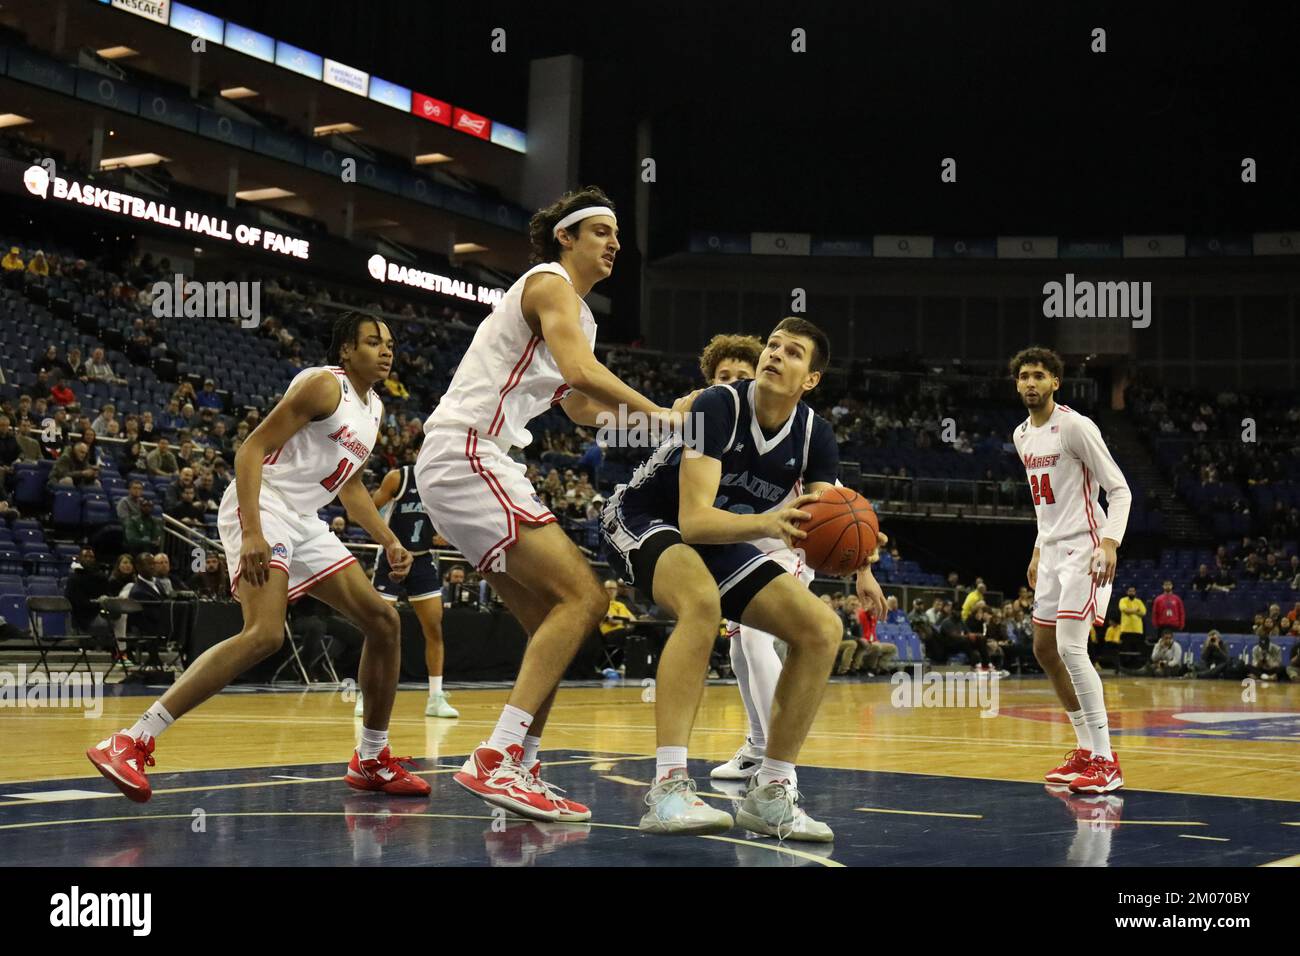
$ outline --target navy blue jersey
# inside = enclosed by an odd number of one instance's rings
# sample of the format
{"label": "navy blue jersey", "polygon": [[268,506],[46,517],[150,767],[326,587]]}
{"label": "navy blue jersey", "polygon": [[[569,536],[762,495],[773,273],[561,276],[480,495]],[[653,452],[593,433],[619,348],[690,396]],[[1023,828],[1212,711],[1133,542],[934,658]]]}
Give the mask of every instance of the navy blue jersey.
{"label": "navy blue jersey", "polygon": [[[703,454],[721,461],[721,478],[714,507],[740,514],[768,512],[786,503],[814,482],[834,483],[838,475],[839,453],[832,426],[801,401],[787,421],[772,434],[764,434],[752,412],[753,380],[706,388],[696,399],[690,412],[694,433],[688,432],[686,440]],[[684,444],[676,436],[660,445],[647,461],[637,468],[621,496],[622,507],[628,512],[653,516],[676,525],[679,512],[679,468]]]}
{"label": "navy blue jersey", "polygon": [[434,527],[421,501],[411,465],[403,465],[401,469],[401,484],[396,497],[387,506],[387,523],[403,547],[413,553],[432,550],[433,545]]}

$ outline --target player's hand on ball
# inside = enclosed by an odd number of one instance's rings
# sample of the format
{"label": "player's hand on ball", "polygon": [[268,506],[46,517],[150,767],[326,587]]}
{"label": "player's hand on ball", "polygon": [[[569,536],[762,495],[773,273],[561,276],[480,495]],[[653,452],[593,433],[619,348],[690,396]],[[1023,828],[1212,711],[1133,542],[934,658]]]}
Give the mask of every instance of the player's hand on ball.
{"label": "player's hand on ball", "polygon": [[1090,565],[1093,582],[1099,587],[1103,587],[1112,583],[1116,574],[1117,562],[1116,545],[1107,538],[1092,552]]}
{"label": "player's hand on ball", "polygon": [[857,572],[856,587],[856,593],[863,607],[871,612],[877,621],[884,621],[886,614],[886,599],[880,586],[868,568],[865,567]]}
{"label": "player's hand on ball", "polygon": [[413,559],[411,554],[399,543],[395,543],[385,548],[386,557],[390,567],[390,578],[395,582],[403,580],[410,570]]}
{"label": "player's hand on ball", "polygon": [[270,547],[263,534],[245,532],[242,539],[239,568],[239,576],[254,586],[262,586],[269,578]]}
{"label": "player's hand on ball", "polygon": [[821,493],[807,493],[799,496],[787,507],[771,513],[768,523],[767,537],[780,537],[789,548],[794,548],[799,540],[807,537],[807,533],[799,529],[798,524],[809,519],[811,515],[799,509],[803,506],[819,499]]}

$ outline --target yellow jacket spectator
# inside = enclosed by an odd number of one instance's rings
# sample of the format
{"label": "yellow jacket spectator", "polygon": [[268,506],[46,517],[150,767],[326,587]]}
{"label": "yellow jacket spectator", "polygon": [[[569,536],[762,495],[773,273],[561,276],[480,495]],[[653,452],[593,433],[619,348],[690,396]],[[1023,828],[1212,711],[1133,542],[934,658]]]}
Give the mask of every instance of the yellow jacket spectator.
{"label": "yellow jacket spectator", "polygon": [[986,586],[982,579],[977,579],[976,586],[972,591],[968,593],[963,602],[960,615],[963,622],[968,620],[978,604],[984,600],[986,590]]}
{"label": "yellow jacket spectator", "polygon": [[20,255],[20,250],[18,246],[13,246],[7,255],[0,259],[0,267],[9,272],[20,271],[24,269],[25,265]]}
{"label": "yellow jacket spectator", "polygon": [[385,380],[384,385],[389,395],[395,398],[402,399],[409,398],[409,392],[397,377],[397,372],[390,372],[389,377]]}
{"label": "yellow jacket spectator", "polygon": [[1144,634],[1143,620],[1147,612],[1146,606],[1137,596],[1135,587],[1130,586],[1127,590],[1126,596],[1120,599],[1118,607],[1121,614],[1121,633]]}
{"label": "yellow jacket spectator", "polygon": [[27,266],[27,270],[31,273],[38,276],[45,277],[49,276],[49,266],[42,250],[38,250],[33,256]]}
{"label": "yellow jacket spectator", "polygon": [[633,620],[634,616],[626,605],[616,598],[612,598],[610,602],[606,615],[600,626],[602,634],[607,634],[626,627]]}
{"label": "yellow jacket spectator", "polygon": [[1107,628],[1104,638],[1104,642],[1118,644],[1122,643],[1122,628],[1118,622],[1114,622]]}

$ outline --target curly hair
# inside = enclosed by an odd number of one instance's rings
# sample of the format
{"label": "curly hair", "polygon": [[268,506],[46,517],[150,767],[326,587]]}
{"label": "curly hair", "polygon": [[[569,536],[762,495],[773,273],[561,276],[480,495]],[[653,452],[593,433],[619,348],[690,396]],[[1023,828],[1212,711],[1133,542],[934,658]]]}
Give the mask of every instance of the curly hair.
{"label": "curly hair", "polygon": [[[580,190],[567,192],[553,203],[537,211],[529,220],[529,233],[531,249],[530,265],[559,260],[562,247],[553,235],[554,225],[571,212],[587,206],[606,206],[613,210],[616,206],[599,187],[589,186]],[[567,228],[576,235],[582,227],[582,221]]]}
{"label": "curly hair", "polygon": [[1021,367],[1025,365],[1040,365],[1047,370],[1050,374],[1058,379],[1063,379],[1064,364],[1060,355],[1053,350],[1040,346],[1032,346],[1022,350],[1012,357],[1008,364],[1008,369],[1012,380],[1018,379]]}
{"label": "curly hair", "polygon": [[757,337],[737,334],[717,334],[709,341],[700,356],[700,369],[706,383],[712,383],[718,365],[727,360],[737,360],[745,362],[756,368],[764,346]]}

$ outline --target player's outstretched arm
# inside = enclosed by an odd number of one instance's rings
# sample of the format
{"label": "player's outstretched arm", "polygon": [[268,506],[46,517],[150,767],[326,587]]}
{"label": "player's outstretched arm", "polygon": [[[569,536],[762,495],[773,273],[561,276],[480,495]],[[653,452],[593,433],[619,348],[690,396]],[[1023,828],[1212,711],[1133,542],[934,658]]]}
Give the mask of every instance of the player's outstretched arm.
{"label": "player's outstretched arm", "polygon": [[[649,416],[662,414],[667,411],[624,383],[597,359],[581,327],[579,298],[567,281],[557,275],[541,274],[530,279],[526,287],[521,305],[526,320],[533,323],[554,357],[560,372],[569,386],[592,401],[597,413],[604,411],[616,414],[619,407]],[[594,415],[586,424],[596,424]]]}
{"label": "player's outstretched arm", "polygon": [[379,513],[361,478],[361,471],[359,470],[339,488],[338,499],[345,509],[350,519],[362,527],[373,540],[385,549],[392,572],[393,580],[401,580],[409,569],[412,559],[410,553],[403,547]]}
{"label": "player's outstretched arm", "polygon": [[263,461],[269,453],[279,448],[310,421],[327,416],[337,407],[342,392],[336,377],[325,370],[294,383],[282,399],[250,434],[234,457],[236,488],[242,525],[241,574],[252,586],[260,586],[269,576],[269,546],[262,534],[259,504]]}

